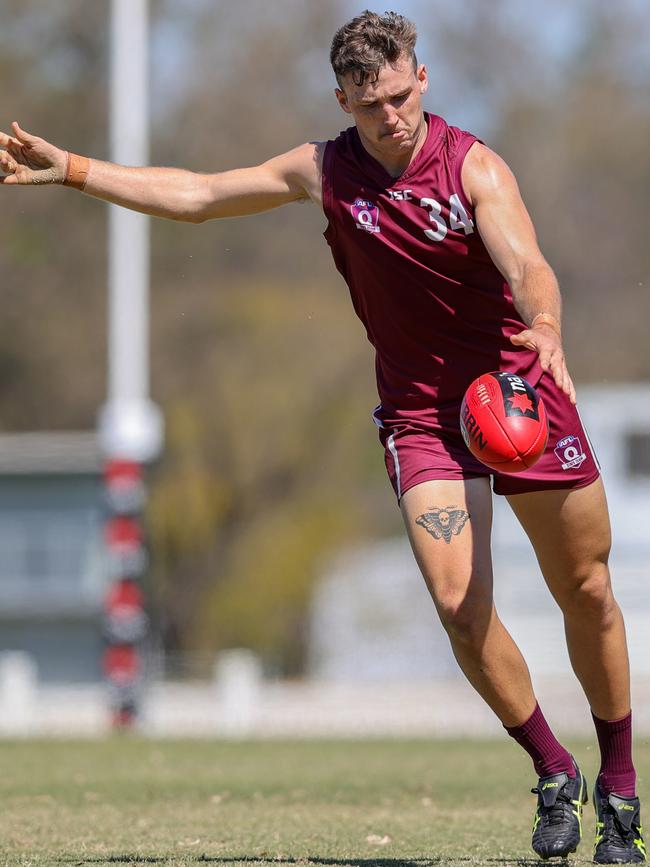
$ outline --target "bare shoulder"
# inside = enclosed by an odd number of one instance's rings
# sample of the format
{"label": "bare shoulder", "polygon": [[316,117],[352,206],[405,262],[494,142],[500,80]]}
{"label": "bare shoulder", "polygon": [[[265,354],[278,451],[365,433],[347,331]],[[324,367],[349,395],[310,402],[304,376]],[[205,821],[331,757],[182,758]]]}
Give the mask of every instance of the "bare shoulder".
{"label": "bare shoulder", "polygon": [[321,188],[323,159],[325,150],[326,142],[315,141],[302,144],[269,160],[264,164],[265,168],[281,175],[292,188],[303,190],[302,198],[309,199],[320,205],[322,200]]}
{"label": "bare shoulder", "polygon": [[461,176],[464,190],[471,204],[476,205],[478,201],[487,196],[512,193],[518,193],[518,187],[514,174],[502,157],[485,145],[477,141],[469,150],[463,163]]}

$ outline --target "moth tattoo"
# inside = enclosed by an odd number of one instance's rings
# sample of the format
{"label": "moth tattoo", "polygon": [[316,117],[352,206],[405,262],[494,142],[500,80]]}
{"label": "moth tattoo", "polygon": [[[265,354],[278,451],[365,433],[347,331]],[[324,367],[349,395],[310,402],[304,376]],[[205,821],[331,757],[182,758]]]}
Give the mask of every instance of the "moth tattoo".
{"label": "moth tattoo", "polygon": [[469,518],[469,513],[455,506],[449,506],[444,508],[432,507],[426,512],[416,518],[416,523],[421,526],[436,539],[443,539],[446,544],[450,543],[453,535],[459,535]]}

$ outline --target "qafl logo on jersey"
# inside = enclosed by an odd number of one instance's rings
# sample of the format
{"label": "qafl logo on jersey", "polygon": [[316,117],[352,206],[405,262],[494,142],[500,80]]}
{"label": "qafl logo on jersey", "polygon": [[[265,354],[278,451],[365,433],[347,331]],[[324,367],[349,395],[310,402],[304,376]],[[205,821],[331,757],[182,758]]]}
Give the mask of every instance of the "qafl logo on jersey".
{"label": "qafl logo on jersey", "polygon": [[365,199],[357,198],[351,206],[351,212],[356,223],[356,227],[372,233],[378,233],[381,231],[379,225],[379,211],[378,207],[375,203]]}

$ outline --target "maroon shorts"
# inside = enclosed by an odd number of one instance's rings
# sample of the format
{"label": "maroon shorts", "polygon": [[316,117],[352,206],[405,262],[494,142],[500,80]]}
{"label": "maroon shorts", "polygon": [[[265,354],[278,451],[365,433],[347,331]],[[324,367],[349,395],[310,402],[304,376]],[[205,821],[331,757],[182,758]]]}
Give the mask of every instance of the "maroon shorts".
{"label": "maroon shorts", "polygon": [[517,474],[501,473],[490,469],[482,464],[469,452],[464,443],[459,429],[453,434],[442,431],[428,431],[407,422],[400,423],[397,427],[380,427],[380,439],[385,448],[385,461],[389,477],[398,499],[409,489],[423,482],[433,480],[459,480],[492,475],[494,493],[505,495],[555,489],[566,489],[583,487],[593,482],[600,475],[600,468],[576,408],[556,385],[550,374],[544,374],[536,387],[545,404],[549,422],[549,438],[545,452],[533,468]]}

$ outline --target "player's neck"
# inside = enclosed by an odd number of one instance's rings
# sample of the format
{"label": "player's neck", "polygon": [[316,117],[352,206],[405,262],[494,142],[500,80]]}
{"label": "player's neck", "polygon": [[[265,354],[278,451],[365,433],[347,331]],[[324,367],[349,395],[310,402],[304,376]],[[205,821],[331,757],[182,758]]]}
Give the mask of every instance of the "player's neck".
{"label": "player's neck", "polygon": [[423,114],[414,145],[402,153],[396,154],[388,153],[380,147],[367,140],[359,130],[361,142],[364,148],[386,171],[393,178],[399,178],[408,168],[424,145],[428,132],[428,126]]}

